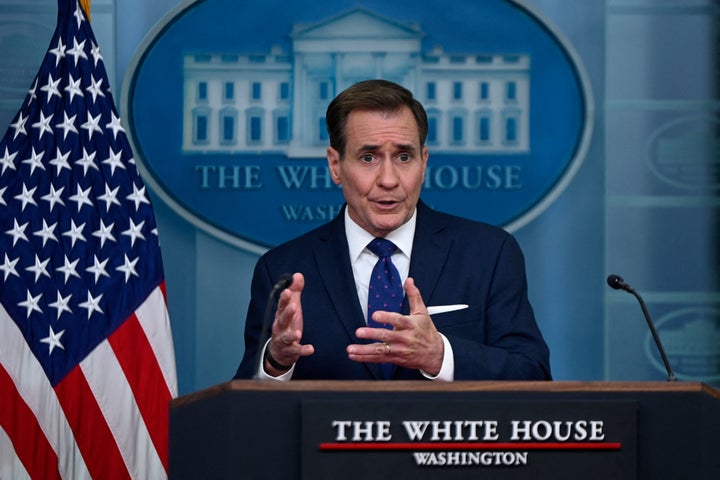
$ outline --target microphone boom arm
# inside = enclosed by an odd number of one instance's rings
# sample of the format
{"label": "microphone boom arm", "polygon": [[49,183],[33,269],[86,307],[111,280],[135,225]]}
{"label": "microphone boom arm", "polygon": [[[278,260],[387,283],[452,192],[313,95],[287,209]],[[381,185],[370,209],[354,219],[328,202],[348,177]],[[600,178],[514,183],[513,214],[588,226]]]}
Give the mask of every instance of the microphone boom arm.
{"label": "microphone boom arm", "polygon": [[649,313],[643,298],[639,295],[635,289],[628,285],[627,286],[626,290],[637,298],[646,321],[650,330],[663,362],[668,375],[667,381],[678,381],[672,369],[667,356],[665,352],[661,341],[652,321]]}
{"label": "microphone boom arm", "polygon": [[636,290],[623,280],[623,278],[615,274],[610,274],[607,279],[607,282],[610,287],[614,289],[621,289],[626,291],[635,296],[639,303],[644,316],[653,337],[655,343],[665,367],[668,375],[667,381],[678,381],[671,367],[667,356],[664,350],[662,343],[651,319],[649,312],[643,299]]}

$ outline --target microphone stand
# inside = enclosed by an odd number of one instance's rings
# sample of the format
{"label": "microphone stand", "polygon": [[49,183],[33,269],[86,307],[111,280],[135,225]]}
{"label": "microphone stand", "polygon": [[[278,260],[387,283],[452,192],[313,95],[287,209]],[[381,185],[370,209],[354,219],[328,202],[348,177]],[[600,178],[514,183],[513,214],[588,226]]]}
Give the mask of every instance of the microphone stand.
{"label": "microphone stand", "polygon": [[628,286],[628,291],[636,297],[640,304],[643,313],[661,357],[668,375],[667,381],[677,381],[661,342],[653,323],[651,320],[650,315],[642,298],[633,288]]}
{"label": "microphone stand", "polygon": [[608,277],[607,281],[608,285],[614,289],[622,289],[634,295],[638,301],[655,343],[665,367],[668,375],[667,381],[678,381],[671,367],[667,356],[665,352],[661,341],[652,321],[644,300],[636,290],[628,284],[620,277],[613,274]]}

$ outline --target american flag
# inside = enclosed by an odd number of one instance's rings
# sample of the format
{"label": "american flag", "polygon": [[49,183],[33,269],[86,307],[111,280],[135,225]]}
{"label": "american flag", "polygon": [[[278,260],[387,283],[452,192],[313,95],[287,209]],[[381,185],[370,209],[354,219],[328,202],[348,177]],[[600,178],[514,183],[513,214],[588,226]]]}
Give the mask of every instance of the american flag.
{"label": "american flag", "polygon": [[155,220],[150,201],[133,159],[132,151],[111,96],[103,60],[86,15],[76,0],[58,0],[58,25],[36,78],[0,145],[0,478],[167,478],[168,403],[177,393],[174,353],[165,299],[164,280]]}

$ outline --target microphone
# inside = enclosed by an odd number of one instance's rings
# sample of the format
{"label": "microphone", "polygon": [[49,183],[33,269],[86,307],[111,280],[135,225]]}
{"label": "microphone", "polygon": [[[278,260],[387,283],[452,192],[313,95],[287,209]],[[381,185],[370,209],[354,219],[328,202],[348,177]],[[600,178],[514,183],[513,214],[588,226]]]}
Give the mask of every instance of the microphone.
{"label": "microphone", "polygon": [[610,287],[614,289],[622,289],[628,291],[631,287],[625,282],[623,278],[616,274],[612,274],[607,277],[607,282]]}
{"label": "microphone", "polygon": [[662,359],[668,375],[667,381],[677,381],[661,342],[655,328],[643,299],[637,291],[627,283],[618,275],[612,274],[607,277],[607,282],[610,287],[614,289],[622,289],[634,295],[639,303],[658,350]]}
{"label": "microphone", "polygon": [[256,356],[255,369],[255,378],[258,378],[258,373],[263,366],[262,364],[263,360],[262,355],[263,349],[267,340],[267,330],[270,325],[270,320],[275,299],[281,292],[292,284],[293,280],[293,276],[285,272],[274,286],[269,294],[267,299],[265,312],[263,320],[262,328],[258,345],[258,351]]}

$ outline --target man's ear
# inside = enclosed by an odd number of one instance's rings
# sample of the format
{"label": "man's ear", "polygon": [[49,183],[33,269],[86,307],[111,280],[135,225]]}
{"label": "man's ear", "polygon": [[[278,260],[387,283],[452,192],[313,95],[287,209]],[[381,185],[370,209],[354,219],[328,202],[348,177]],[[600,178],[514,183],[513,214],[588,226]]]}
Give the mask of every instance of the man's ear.
{"label": "man's ear", "polygon": [[427,166],[429,157],[429,149],[425,144],[422,148],[423,169],[423,184],[425,180],[425,175],[427,170]]}
{"label": "man's ear", "polygon": [[329,168],[333,182],[337,185],[341,185],[340,166],[340,155],[338,151],[333,148],[330,145],[327,149],[327,159]]}

